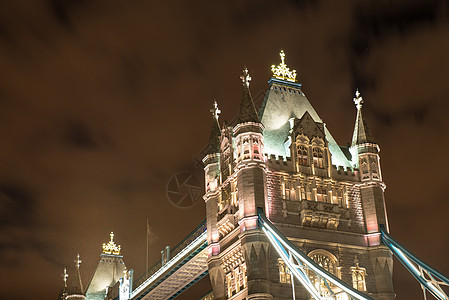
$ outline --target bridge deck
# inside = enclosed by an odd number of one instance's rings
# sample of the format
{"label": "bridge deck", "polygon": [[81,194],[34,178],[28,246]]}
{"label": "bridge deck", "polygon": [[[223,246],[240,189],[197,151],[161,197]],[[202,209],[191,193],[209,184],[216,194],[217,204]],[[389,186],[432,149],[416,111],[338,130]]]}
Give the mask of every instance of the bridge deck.
{"label": "bridge deck", "polygon": [[188,236],[179,244],[175,247],[173,252],[174,256],[167,262],[163,265],[156,265],[152,272],[147,272],[148,275],[140,279],[141,283],[131,292],[131,299],[143,299],[147,300],[152,299],[157,300],[168,299],[172,299],[181,293],[208,273],[207,266],[207,253],[206,226],[204,221],[197,229]]}

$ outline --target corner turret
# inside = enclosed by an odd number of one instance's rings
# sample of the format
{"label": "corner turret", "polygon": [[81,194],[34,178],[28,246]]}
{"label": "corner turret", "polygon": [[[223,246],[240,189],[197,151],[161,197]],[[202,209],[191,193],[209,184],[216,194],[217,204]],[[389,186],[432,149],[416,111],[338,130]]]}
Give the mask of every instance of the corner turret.
{"label": "corner turret", "polygon": [[223,299],[225,291],[223,282],[224,276],[222,268],[220,266],[221,260],[217,257],[220,253],[219,234],[217,222],[218,222],[218,205],[221,181],[220,166],[220,140],[221,132],[218,119],[221,112],[218,108],[217,102],[215,100],[214,107],[209,111],[212,113],[213,121],[211,132],[209,140],[208,151],[206,155],[203,159],[205,175],[205,193],[204,198],[206,205],[207,231],[208,253],[208,264],[210,279],[215,292],[215,299]]}
{"label": "corner turret", "polygon": [[356,167],[360,169],[361,179],[363,181],[371,180],[378,181],[382,181],[380,165],[380,159],[379,155],[380,149],[378,145],[376,144],[372,135],[363,116],[362,109],[363,100],[358,89],[357,89],[353,100],[357,109],[357,114],[350,151],[352,158],[352,164]]}
{"label": "corner turret", "polygon": [[244,67],[243,75],[239,76],[242,80],[243,84],[243,92],[238,118],[238,124],[249,122],[260,123],[260,120],[258,114],[251,96],[250,90],[249,89],[251,78],[246,67]]}

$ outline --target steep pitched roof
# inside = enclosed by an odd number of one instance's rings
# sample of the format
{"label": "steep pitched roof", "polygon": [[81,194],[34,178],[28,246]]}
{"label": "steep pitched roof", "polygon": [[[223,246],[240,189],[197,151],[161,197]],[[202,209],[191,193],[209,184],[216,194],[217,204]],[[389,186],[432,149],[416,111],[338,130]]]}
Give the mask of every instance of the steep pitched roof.
{"label": "steep pitched roof", "polygon": [[218,108],[217,102],[215,100],[214,104],[214,108],[210,110],[212,114],[213,118],[213,122],[209,140],[208,150],[207,154],[212,154],[221,152],[220,151],[220,139],[221,131],[218,120],[219,116],[221,112]]}
{"label": "steep pitched roof", "polygon": [[360,95],[359,91],[357,90],[355,95],[357,96],[353,100],[356,105],[357,109],[357,115],[353,135],[352,142],[352,146],[361,144],[366,143],[375,143],[374,139],[367,125],[366,121],[363,116],[362,109],[363,99]]}
{"label": "steep pitched roof", "polygon": [[112,255],[101,254],[101,257],[94,274],[87,288],[86,295],[88,299],[104,299],[106,295],[106,286],[111,287],[115,285],[118,280],[124,276],[124,271],[126,270],[126,266],[123,260],[121,255]]}
{"label": "steep pitched roof", "polygon": [[256,109],[250,93],[249,86],[251,79],[248,72],[247,68],[245,67],[243,75],[241,77],[243,84],[243,91],[237,123],[253,122],[260,123],[260,120]]}
{"label": "steep pitched roof", "polygon": [[68,294],[67,282],[68,276],[66,268],[64,268],[64,272],[61,276],[63,277],[63,285],[60,291],[59,295],[58,300],[65,300]]}
{"label": "steep pitched roof", "polygon": [[75,273],[71,282],[70,286],[68,290],[68,295],[76,296],[80,296],[79,297],[73,297],[73,299],[84,299],[84,291],[80,274],[80,266],[81,262],[79,254],[78,253],[77,258],[74,262],[75,262]]}
{"label": "steep pitched roof", "polygon": [[[270,86],[264,98],[261,110],[261,121],[265,128],[264,133],[264,144],[266,153],[287,157],[289,153],[285,147],[284,143],[289,133],[290,127],[289,120],[292,116],[299,119],[307,112],[308,112],[314,121],[319,123],[323,122],[301,89],[301,84],[288,82],[273,78],[270,81]],[[328,127],[324,127],[325,138],[328,142],[329,149],[332,155],[332,165],[351,167],[351,164],[327,128]]]}
{"label": "steep pitched roof", "polygon": [[114,243],[113,239],[114,235],[111,231],[111,239],[108,244],[103,244],[103,252],[100,256],[100,260],[93,276],[90,281],[86,290],[86,299],[91,300],[101,300],[105,299],[107,287],[112,287],[116,284],[118,280],[124,276],[124,271],[126,270],[126,266],[120,254],[121,246]]}

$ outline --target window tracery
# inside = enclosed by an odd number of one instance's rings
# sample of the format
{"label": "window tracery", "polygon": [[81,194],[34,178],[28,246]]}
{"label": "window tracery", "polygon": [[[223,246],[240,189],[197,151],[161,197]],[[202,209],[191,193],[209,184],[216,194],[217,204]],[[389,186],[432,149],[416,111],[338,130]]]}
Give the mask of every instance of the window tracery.
{"label": "window tracery", "polygon": [[297,149],[298,163],[299,165],[308,166],[308,147],[304,145],[298,145]]}
{"label": "window tracery", "polygon": [[234,295],[239,292],[247,286],[247,281],[246,264],[244,259],[242,250],[239,245],[226,255],[223,259],[224,266],[224,271],[226,275],[226,289],[228,297],[232,297]]}
{"label": "window tracery", "polygon": [[366,273],[366,269],[359,266],[359,262],[357,256],[355,256],[355,261],[354,259],[355,267],[351,267],[352,275],[353,288],[356,289],[360,291],[366,291],[366,284],[365,279]]}
{"label": "window tracery", "polygon": [[322,186],[318,186],[317,189],[317,201],[320,202],[327,202],[327,193],[326,188]]}
{"label": "window tracery", "polygon": [[284,261],[280,258],[278,259],[279,275],[279,282],[282,283],[291,283],[291,275],[289,270],[287,266]]}
{"label": "window tracery", "polygon": [[[336,257],[326,250],[319,249],[311,252],[308,255],[311,259],[321,267],[330,273],[336,276],[336,277],[340,277],[339,271],[338,264]],[[309,277],[311,281],[321,293],[323,296],[327,296],[331,294],[325,282],[318,276],[313,271],[309,271]],[[330,283],[330,287],[333,291],[336,287]]]}
{"label": "window tracery", "polygon": [[323,150],[317,147],[315,147],[312,149],[313,163],[315,168],[324,168],[324,161]]}

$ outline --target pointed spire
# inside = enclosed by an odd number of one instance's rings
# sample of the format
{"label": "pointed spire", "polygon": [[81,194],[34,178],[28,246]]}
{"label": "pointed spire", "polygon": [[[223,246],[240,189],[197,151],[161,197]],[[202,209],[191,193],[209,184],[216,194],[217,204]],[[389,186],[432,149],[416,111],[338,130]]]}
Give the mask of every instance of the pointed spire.
{"label": "pointed spire", "polygon": [[214,101],[214,106],[210,111],[212,114],[213,119],[213,123],[209,140],[209,145],[208,154],[212,154],[221,152],[220,151],[220,138],[221,130],[220,128],[218,119],[221,112],[218,107],[218,105],[216,101]]}
{"label": "pointed spire", "polygon": [[66,268],[64,268],[64,272],[61,276],[63,277],[64,285],[63,284],[64,288],[67,288],[67,282],[68,276]]}
{"label": "pointed spire", "polygon": [[363,99],[360,94],[359,90],[357,89],[355,94],[355,98],[353,100],[356,106],[357,110],[357,115],[353,134],[352,143],[351,145],[353,146],[365,143],[374,143],[374,139],[370,131],[364,118],[363,119],[362,109]]}
{"label": "pointed spire", "polygon": [[60,292],[58,300],[65,300],[68,294],[67,289],[67,282],[68,276],[66,268],[64,268],[64,273],[60,275],[63,279],[63,285]]}
{"label": "pointed spire", "polygon": [[68,293],[69,295],[76,296],[76,298],[83,299],[85,298],[84,293],[84,291],[81,279],[80,272],[80,265],[82,261],[80,260],[80,256],[81,255],[77,254],[77,258],[74,260],[75,264],[75,272],[73,280],[71,283]]}
{"label": "pointed spire", "polygon": [[238,123],[253,122],[261,123],[258,114],[251,96],[249,88],[251,79],[248,70],[245,65],[243,73],[240,77],[242,79],[243,87],[243,92],[238,119]]}

